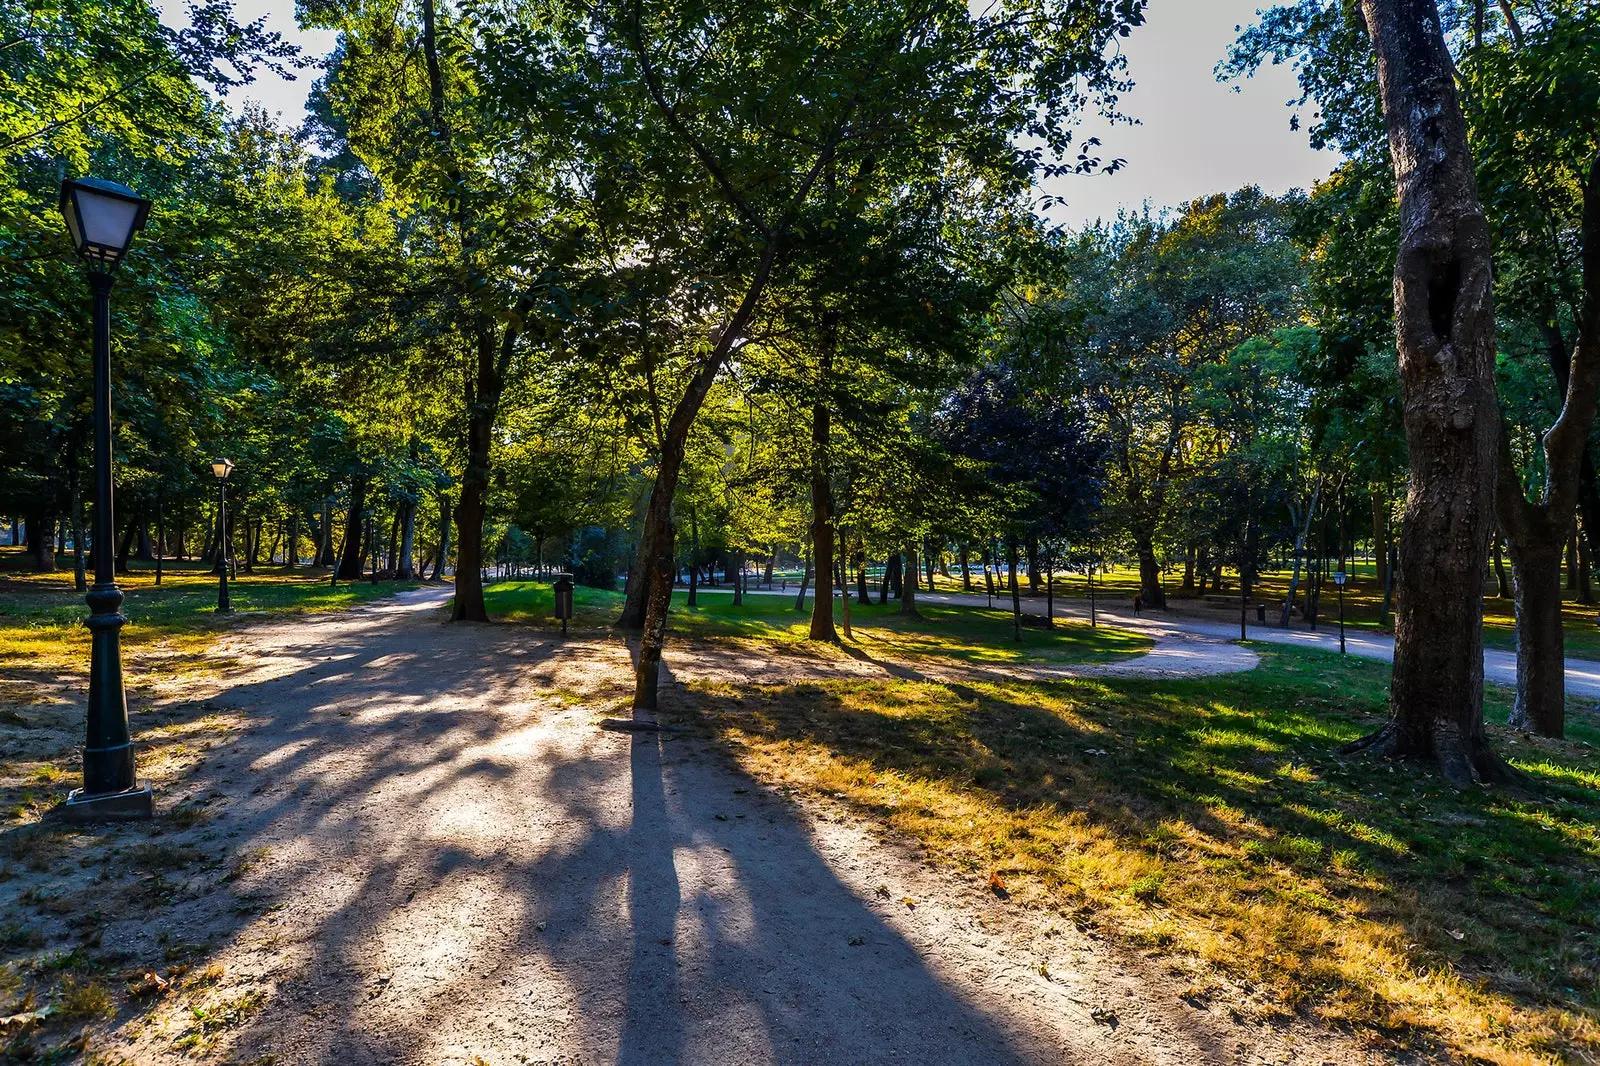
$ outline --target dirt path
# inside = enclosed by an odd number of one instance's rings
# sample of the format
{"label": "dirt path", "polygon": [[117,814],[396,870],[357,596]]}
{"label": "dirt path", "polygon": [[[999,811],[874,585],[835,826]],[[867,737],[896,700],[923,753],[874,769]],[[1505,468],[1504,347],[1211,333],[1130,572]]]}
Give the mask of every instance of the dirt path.
{"label": "dirt path", "polygon": [[[606,733],[595,726],[625,678],[627,650],[615,640],[558,641],[529,628],[438,625],[439,590],[424,590],[359,610],[251,628],[228,641],[250,668],[214,700],[242,712],[248,725],[206,762],[188,788],[213,800],[211,821],[188,832],[200,848],[226,842],[236,857],[226,890],[183,893],[161,919],[109,925],[104,946],[148,954],[155,943],[200,942],[214,963],[212,1003],[236,1005],[235,1024],[202,1030],[209,1055],[238,1062],[373,1064],[776,1064],[1359,1063],[1381,1059],[1309,1024],[1262,1025],[1246,996],[1224,992],[1201,1002],[1168,961],[1120,951],[1052,915],[1025,912],[936,870],[843,812],[773,792],[697,738]],[[198,1030],[190,1009],[116,1030],[112,1049],[143,1065],[191,1061],[173,1037]],[[680,681],[724,655],[672,658]]]}

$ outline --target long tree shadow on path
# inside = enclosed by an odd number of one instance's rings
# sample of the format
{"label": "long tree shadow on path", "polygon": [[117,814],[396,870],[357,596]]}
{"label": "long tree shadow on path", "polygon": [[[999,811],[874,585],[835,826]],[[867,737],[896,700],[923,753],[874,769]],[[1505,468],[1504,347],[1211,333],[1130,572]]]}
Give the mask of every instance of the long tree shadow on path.
{"label": "long tree shadow on path", "polygon": [[[981,1007],[931,968],[895,929],[821,858],[785,800],[686,740],[602,733],[594,727],[602,705],[551,694],[550,673],[626,671],[627,657],[617,642],[570,645],[514,627],[444,626],[403,598],[392,605],[261,633],[278,665],[222,697],[245,711],[251,723],[206,784],[224,797],[221,821],[238,852],[261,858],[232,888],[263,912],[235,925],[213,948],[233,979],[255,981],[269,993],[253,1023],[221,1039],[235,1058],[276,1053],[284,1063],[608,1062],[647,1063],[878,1062],[914,1058],[931,1063],[1058,1061],[1060,1038],[1013,1012]],[[135,1038],[141,1061],[160,1061],[160,1033]]]}

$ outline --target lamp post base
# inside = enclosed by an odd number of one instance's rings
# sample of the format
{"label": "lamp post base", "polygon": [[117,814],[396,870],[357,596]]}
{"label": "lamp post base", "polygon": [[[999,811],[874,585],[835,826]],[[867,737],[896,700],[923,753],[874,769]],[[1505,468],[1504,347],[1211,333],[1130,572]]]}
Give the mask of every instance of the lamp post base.
{"label": "lamp post base", "polygon": [[65,820],[79,822],[128,821],[147,820],[153,818],[153,790],[147,782],[122,791],[87,796],[82,788],[71,791],[64,804],[58,809],[60,817]]}

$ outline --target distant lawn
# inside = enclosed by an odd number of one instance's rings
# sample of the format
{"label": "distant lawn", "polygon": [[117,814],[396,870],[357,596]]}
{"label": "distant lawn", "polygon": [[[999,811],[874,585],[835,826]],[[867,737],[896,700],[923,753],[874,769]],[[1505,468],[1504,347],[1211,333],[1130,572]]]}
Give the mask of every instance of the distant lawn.
{"label": "distant lawn", "polygon": [[[920,619],[899,615],[897,605],[852,605],[850,609],[854,642],[867,649],[877,648],[903,658],[954,658],[976,664],[1087,663],[1114,661],[1147,652],[1154,642],[1138,634],[1103,626],[1094,629],[1080,622],[1058,622],[1053,629],[1024,627],[1022,642],[1015,641],[1009,610],[931,604],[920,605]],[[805,612],[793,611],[794,596],[748,593],[742,606],[733,607],[731,591],[701,589],[696,607],[688,607],[686,590],[675,591],[669,620],[672,631],[682,636],[731,637],[794,643],[808,639],[810,598]],[[486,587],[486,601],[492,617],[547,626],[555,625],[553,589],[547,583],[503,582]],[[574,592],[575,625],[588,628],[610,626],[622,607],[622,594],[580,587]],[[835,600],[835,623],[843,635],[842,609]]]}
{"label": "distant lawn", "polygon": [[[1348,568],[1350,580],[1345,589],[1346,626],[1370,631],[1378,628],[1383,591],[1370,561],[1358,560]],[[1600,661],[1600,605],[1578,604],[1575,591],[1564,591],[1563,614],[1568,656]],[[1483,602],[1485,647],[1507,650],[1515,649],[1515,624],[1513,600],[1496,596],[1497,585],[1491,573]],[[1197,593],[1182,590],[1181,570],[1165,574],[1164,583],[1170,603],[1177,607],[1215,617],[1216,621],[1237,622],[1237,599],[1225,604],[1199,599]],[[1096,576],[1096,592],[1104,604],[1127,607],[1139,587],[1139,574],[1135,567],[1117,567]],[[1292,576],[1289,570],[1264,571],[1251,602],[1266,602],[1271,620],[1275,621]],[[1330,579],[1323,584],[1319,612],[1319,628],[1336,630],[1339,615],[1338,590]],[[1087,598],[1087,583],[1083,574],[1062,572],[1056,573],[1056,597]],[[958,570],[950,580],[936,575],[937,592],[963,592]],[[1308,588],[1306,574],[1302,572],[1296,600],[1304,607]],[[972,592],[981,595],[984,591],[981,570],[974,570]],[[1237,575],[1228,569],[1229,595],[1237,596]],[[1027,600],[1029,610],[1039,610],[1043,597],[1042,593]],[[1291,621],[1295,628],[1307,629],[1307,623],[1298,616]]]}
{"label": "distant lawn", "polygon": [[[205,647],[219,630],[253,615],[332,611],[416,585],[393,582],[369,583],[365,580],[329,587],[327,569],[287,571],[272,565],[230,580],[231,617],[215,614],[218,578],[201,565],[165,563],[162,586],[156,587],[153,563],[136,563],[130,573],[116,578],[127,597],[122,610],[130,622],[121,630],[125,653],[135,654],[157,643],[171,651],[197,652]],[[64,558],[66,569],[44,574],[32,573],[20,549],[0,551],[0,669],[27,667],[40,670],[86,669],[90,635],[83,622],[90,613],[82,594],[74,590],[70,556]]]}
{"label": "distant lawn", "polygon": [[[1492,729],[1495,746],[1528,776],[1530,790],[1455,791],[1421,768],[1339,756],[1340,746],[1378,727],[1385,714],[1389,666],[1310,650],[1257,645],[1263,664],[1253,672],[1191,680],[1104,680],[964,684],[855,679],[784,685],[692,685],[696,717],[752,772],[769,781],[838,800],[927,846],[930,856],[982,885],[993,875],[1011,896],[1159,953],[1191,973],[1198,1004],[1208,999],[1207,963],[1264,995],[1268,1010],[1291,1009],[1359,1027],[1428,1055],[1504,1064],[1592,1061],[1600,1054],[1600,763],[1595,717],[1575,707],[1571,740],[1554,743]],[[1490,717],[1504,722],[1508,693],[1492,690]]]}

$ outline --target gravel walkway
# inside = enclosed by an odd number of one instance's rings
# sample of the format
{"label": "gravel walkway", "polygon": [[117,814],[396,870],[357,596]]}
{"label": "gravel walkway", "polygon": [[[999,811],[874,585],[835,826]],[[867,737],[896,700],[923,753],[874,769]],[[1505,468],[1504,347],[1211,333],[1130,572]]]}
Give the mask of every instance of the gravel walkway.
{"label": "gravel walkway", "polygon": [[[1170,961],[1116,949],[1054,916],[1025,911],[943,871],[843,811],[775,792],[694,737],[614,734],[596,728],[627,679],[627,650],[614,639],[559,640],[525,627],[438,624],[443,591],[428,589],[353,611],[241,629],[228,642],[250,669],[215,699],[244,713],[245,728],[203,765],[196,787],[217,798],[206,833],[222,833],[245,856],[230,892],[250,905],[228,917],[226,893],[199,896],[174,915],[192,938],[210,937],[225,976],[217,994],[258,996],[248,1022],[223,1036],[214,1053],[241,1062],[372,1064],[695,1064],[1029,1064],[1366,1063],[1382,1059],[1310,1023],[1265,1024],[1244,993],[1223,991],[1200,1003]],[[122,1035],[122,1051],[143,1065],[188,1061],[159,1021]],[[680,680],[698,676],[693,653],[669,656]]]}

